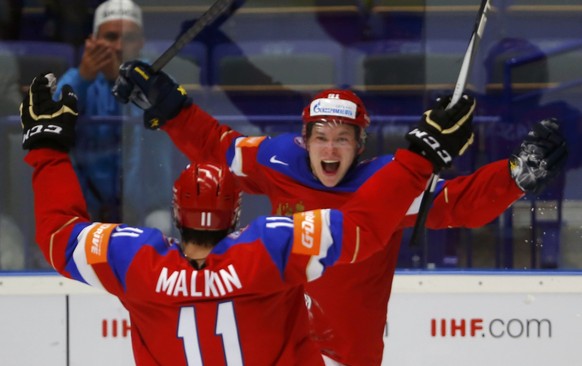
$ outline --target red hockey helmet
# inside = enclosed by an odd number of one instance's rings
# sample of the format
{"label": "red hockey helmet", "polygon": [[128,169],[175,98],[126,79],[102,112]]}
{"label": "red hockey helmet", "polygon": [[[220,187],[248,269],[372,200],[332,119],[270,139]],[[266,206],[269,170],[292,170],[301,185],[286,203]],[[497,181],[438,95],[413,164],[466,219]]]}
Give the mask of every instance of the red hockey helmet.
{"label": "red hockey helmet", "polygon": [[239,217],[241,198],[241,192],[236,185],[234,178],[226,165],[213,164],[209,163],[200,164],[192,163],[184,170],[174,184],[173,189],[173,206],[174,218],[178,227],[199,230],[219,230],[234,229]]}
{"label": "red hockey helmet", "polygon": [[303,124],[305,125],[311,122],[330,121],[328,122],[336,121],[355,125],[364,130],[369,126],[370,120],[365,107],[361,99],[353,92],[349,90],[335,89],[327,89],[317,94],[304,109],[302,115]]}

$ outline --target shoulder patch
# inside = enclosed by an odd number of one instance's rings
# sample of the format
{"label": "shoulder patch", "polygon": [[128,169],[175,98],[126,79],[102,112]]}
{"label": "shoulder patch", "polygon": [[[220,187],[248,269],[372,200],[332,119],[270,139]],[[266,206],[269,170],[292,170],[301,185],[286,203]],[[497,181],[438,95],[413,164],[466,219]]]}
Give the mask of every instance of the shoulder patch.
{"label": "shoulder patch", "polygon": [[107,251],[112,231],[118,226],[117,224],[101,223],[97,223],[89,230],[85,243],[85,250],[88,264],[107,263]]}
{"label": "shoulder patch", "polygon": [[322,215],[320,210],[310,211],[293,214],[294,230],[294,236],[292,250],[293,253],[313,256],[320,255],[322,223]]}

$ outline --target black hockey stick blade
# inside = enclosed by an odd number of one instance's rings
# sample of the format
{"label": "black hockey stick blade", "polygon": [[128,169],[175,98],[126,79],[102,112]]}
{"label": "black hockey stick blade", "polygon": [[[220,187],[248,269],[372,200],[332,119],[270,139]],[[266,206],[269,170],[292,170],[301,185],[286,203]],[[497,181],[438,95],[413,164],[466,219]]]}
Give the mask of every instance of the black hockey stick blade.
{"label": "black hockey stick blade", "polygon": [[162,69],[170,60],[176,56],[183,47],[191,41],[202,31],[210,25],[217,26],[219,25],[227,19],[244,3],[244,0],[217,0],[198,20],[175,41],[163,54],[156,59],[152,65],[153,72],[156,72]]}

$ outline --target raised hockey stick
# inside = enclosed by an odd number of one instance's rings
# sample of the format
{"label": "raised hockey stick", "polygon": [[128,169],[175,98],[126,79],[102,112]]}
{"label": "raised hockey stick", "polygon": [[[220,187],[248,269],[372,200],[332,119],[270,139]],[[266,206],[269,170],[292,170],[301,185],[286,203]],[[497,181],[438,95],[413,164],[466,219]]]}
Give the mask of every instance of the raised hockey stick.
{"label": "raised hockey stick", "polygon": [[[487,20],[487,16],[490,6],[490,0],[482,0],[479,11],[477,15],[474,27],[462,64],[455,87],[453,95],[447,109],[451,107],[457,103],[461,97],[465,89],[471,66],[477,53],[478,46],[483,34]],[[421,233],[424,228],[430,206],[434,197],[434,192],[439,178],[440,172],[435,172],[431,175],[421,201],[415,224],[409,246],[416,247],[418,243],[418,239]]]}
{"label": "raised hockey stick", "polygon": [[173,58],[179,53],[179,51],[203,30],[210,25],[218,25],[225,20],[244,3],[244,0],[216,0],[210,7],[190,28],[186,31],[160,56],[156,59],[152,65],[153,72],[156,72],[160,70]]}

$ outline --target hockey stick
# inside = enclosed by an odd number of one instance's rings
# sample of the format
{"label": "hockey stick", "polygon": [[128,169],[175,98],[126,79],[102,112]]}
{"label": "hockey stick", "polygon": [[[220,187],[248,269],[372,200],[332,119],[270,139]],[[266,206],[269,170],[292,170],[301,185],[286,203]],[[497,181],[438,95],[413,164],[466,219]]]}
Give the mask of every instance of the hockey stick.
{"label": "hockey stick", "polygon": [[[487,20],[487,16],[490,6],[490,0],[482,0],[476,19],[474,27],[462,64],[451,101],[447,107],[448,110],[459,101],[465,89],[471,66],[477,53],[478,46],[483,34]],[[434,197],[434,193],[439,177],[440,173],[436,171],[431,175],[421,201],[415,224],[409,246],[416,247],[422,229],[424,228],[430,206]]]}
{"label": "hockey stick", "polygon": [[156,72],[160,70],[173,58],[179,53],[179,51],[203,30],[211,24],[216,26],[225,20],[237,9],[244,3],[244,0],[216,0],[210,7],[197,21],[186,31],[160,56],[156,59],[152,65],[153,72]]}

